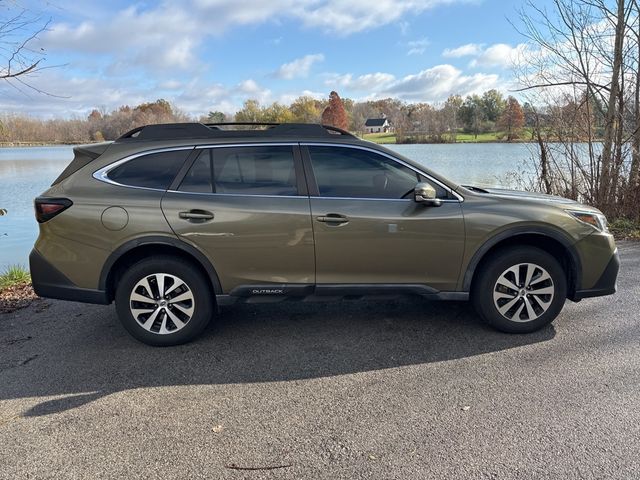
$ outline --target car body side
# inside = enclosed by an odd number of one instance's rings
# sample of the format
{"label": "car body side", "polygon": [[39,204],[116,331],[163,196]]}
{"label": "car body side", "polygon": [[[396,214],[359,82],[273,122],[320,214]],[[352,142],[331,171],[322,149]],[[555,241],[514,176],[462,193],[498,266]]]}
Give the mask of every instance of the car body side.
{"label": "car body side", "polygon": [[[104,146],[104,153],[45,192],[42,196],[69,198],[73,203],[73,208],[40,225],[40,234],[31,257],[32,270],[42,273],[34,276],[35,291],[44,296],[72,299],[96,303],[112,302],[119,267],[153,251],[172,252],[194,262],[206,273],[214,293],[222,300],[242,285],[208,255],[186,235],[178,235],[163,211],[163,198],[171,194],[164,191],[116,185],[93,178],[95,172],[132,155],[166,149],[193,149],[206,146],[222,146],[233,142],[219,142],[207,140],[116,142]],[[458,265],[447,264],[448,277],[431,290],[439,298],[466,299],[471,290],[475,271],[485,258],[502,246],[519,242],[545,249],[560,259],[569,280],[569,298],[576,300],[589,296],[611,293],[616,287],[602,280],[609,270],[617,270],[617,257],[613,237],[578,221],[565,211],[564,207],[545,200],[480,193],[452,183],[421,165],[385,148],[368,142],[337,139],[321,143],[368,149],[396,159],[423,173],[452,192],[462,227],[437,233],[462,236]],[[315,279],[299,276],[293,279],[283,278],[268,283],[275,285],[297,284],[303,287],[315,285]],[[254,142],[261,145],[275,143],[298,145],[309,143],[299,138],[284,137]],[[311,227],[297,239],[313,251],[314,239]],[[286,251],[273,252],[279,262],[291,262]],[[589,207],[579,206],[581,210],[598,211]],[[437,215],[438,207],[418,207],[429,208]],[[424,255],[433,254],[425,246]]]}

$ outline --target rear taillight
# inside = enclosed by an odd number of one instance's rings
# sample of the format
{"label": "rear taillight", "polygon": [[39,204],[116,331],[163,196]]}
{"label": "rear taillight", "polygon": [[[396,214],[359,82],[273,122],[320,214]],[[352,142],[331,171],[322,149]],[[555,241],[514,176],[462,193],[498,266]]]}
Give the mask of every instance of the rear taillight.
{"label": "rear taillight", "polygon": [[64,198],[53,198],[39,197],[35,199],[35,211],[36,219],[39,223],[43,223],[53,218],[74,204],[71,200]]}

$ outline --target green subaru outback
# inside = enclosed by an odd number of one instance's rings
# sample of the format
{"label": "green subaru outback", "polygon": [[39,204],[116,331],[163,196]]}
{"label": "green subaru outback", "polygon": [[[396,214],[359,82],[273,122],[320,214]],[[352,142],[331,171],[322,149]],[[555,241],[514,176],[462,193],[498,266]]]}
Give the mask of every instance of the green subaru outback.
{"label": "green subaru outback", "polygon": [[284,300],[330,300],[385,295],[418,295],[428,299],[472,301],[480,317],[500,331],[521,333],[534,331],[554,321],[566,301],[613,294],[620,261],[604,215],[596,209],[559,197],[458,185],[403,156],[332,127],[307,124],[269,124],[251,128],[244,125],[184,123],[138,127],[113,142],[76,147],[74,160],[34,204],[41,232],[29,259],[35,293],[44,297],[100,304],[115,302],[120,321],[135,338],[151,345],[176,345],[191,340],[202,332],[219,307],[240,302],[272,302]]}

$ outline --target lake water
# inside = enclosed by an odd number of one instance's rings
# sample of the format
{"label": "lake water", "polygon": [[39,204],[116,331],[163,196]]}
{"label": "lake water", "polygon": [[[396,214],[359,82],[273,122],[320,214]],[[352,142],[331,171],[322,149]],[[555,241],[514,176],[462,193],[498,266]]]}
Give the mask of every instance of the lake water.
{"label": "lake water", "polygon": [[[33,199],[45,190],[73,158],[72,146],[53,146],[49,147],[17,148],[0,148],[0,207],[8,211],[8,215],[0,217],[0,270],[11,264],[20,264],[27,265],[29,253],[38,234],[38,227],[33,214]],[[531,156],[531,146],[524,144],[460,144],[426,145],[389,145],[390,148],[425,165],[457,183],[485,186],[502,186],[513,187],[513,181],[509,179],[509,173],[519,171],[527,173],[526,167]]]}

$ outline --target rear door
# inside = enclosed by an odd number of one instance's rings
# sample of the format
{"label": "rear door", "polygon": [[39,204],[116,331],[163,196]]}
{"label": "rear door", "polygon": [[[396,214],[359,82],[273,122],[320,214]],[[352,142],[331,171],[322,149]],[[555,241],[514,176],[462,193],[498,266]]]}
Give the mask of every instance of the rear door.
{"label": "rear door", "polygon": [[[456,288],[464,247],[464,225],[460,199],[443,186],[421,174],[411,167],[389,156],[365,148],[320,144],[310,144],[302,148],[308,175],[316,250],[316,281],[319,286],[377,284],[379,289],[381,284],[426,286],[439,291],[452,291]],[[412,200],[413,189],[419,181],[431,182],[443,204],[438,207],[425,206]]]}
{"label": "rear door", "polygon": [[250,292],[260,286],[279,284],[299,284],[303,287],[314,283],[314,250],[309,201],[298,145],[289,144],[265,144],[249,146],[218,146],[211,148],[200,148],[183,178],[178,179],[162,200],[162,207],[169,223],[177,235],[196,246],[207,255],[217,272],[225,293]]}

